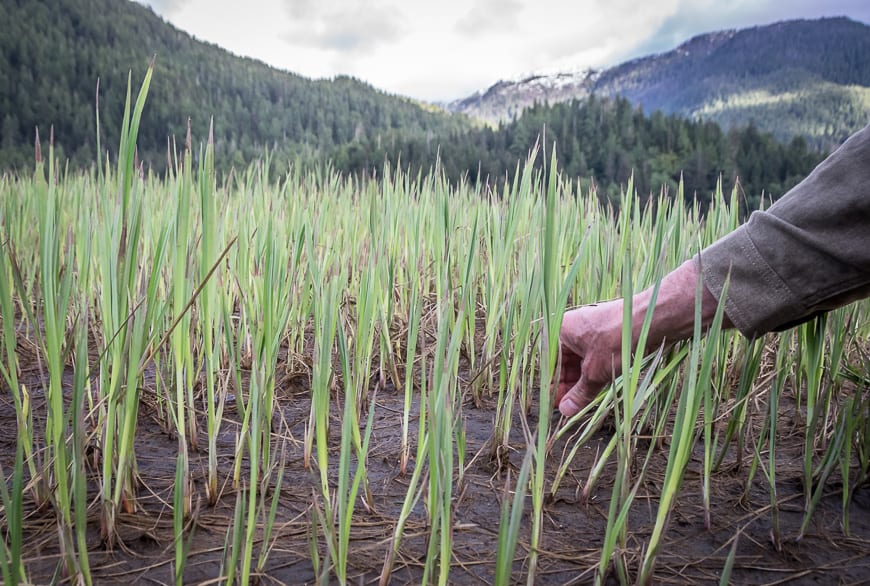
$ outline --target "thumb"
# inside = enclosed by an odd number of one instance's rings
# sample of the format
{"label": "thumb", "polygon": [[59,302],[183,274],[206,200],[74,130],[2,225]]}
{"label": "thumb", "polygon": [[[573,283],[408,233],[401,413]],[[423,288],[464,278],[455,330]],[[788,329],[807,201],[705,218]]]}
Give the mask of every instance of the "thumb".
{"label": "thumb", "polygon": [[594,399],[603,387],[601,386],[590,384],[588,378],[585,373],[582,373],[580,378],[576,384],[572,387],[561,400],[559,404],[559,409],[562,415],[566,417],[571,417],[582,410],[585,407]]}

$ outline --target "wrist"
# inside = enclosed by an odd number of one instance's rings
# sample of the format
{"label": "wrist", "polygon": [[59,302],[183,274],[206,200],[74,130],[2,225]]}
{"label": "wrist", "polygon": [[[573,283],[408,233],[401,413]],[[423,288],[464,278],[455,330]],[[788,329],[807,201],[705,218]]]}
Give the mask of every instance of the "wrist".
{"label": "wrist", "polygon": [[[668,344],[691,337],[694,330],[697,289],[700,276],[695,262],[691,260],[685,262],[663,278],[658,291],[651,323],[647,338],[647,350],[654,349],[663,343]],[[632,317],[633,325],[633,345],[637,344],[654,288],[652,287],[633,297]],[[710,326],[714,318],[718,302],[706,287],[702,285],[701,306],[701,324],[704,329]],[[722,327],[732,327],[726,316]]]}

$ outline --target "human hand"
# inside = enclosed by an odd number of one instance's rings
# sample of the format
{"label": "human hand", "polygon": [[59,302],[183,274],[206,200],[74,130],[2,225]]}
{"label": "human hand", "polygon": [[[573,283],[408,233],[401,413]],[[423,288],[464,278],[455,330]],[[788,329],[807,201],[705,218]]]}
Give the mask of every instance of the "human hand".
{"label": "human hand", "polygon": [[560,335],[561,369],[556,395],[556,402],[561,413],[567,417],[573,416],[594,400],[601,390],[621,373],[621,347],[622,299],[599,304],[584,306],[564,313]]}

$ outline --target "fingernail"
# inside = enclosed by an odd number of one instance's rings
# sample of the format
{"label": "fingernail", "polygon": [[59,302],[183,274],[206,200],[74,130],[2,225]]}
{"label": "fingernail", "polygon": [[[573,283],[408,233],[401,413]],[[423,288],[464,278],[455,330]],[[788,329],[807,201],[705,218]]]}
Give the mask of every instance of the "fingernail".
{"label": "fingernail", "polygon": [[560,403],[559,408],[560,412],[566,417],[570,417],[577,413],[579,409],[575,401],[571,398],[565,397]]}

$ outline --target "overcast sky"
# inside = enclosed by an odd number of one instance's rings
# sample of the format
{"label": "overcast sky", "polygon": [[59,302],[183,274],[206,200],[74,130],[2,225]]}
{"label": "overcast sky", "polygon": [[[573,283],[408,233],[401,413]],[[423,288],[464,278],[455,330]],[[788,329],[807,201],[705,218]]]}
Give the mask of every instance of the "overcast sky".
{"label": "overcast sky", "polygon": [[256,58],[283,69],[316,78],[347,74],[364,80],[383,90],[429,101],[442,101],[464,97],[501,79],[515,79],[533,72],[607,67],[637,56],[665,51],[699,33],[764,24],[786,19],[844,15],[870,24],[870,0],[246,0],[140,0],[177,27],[238,54]]}

